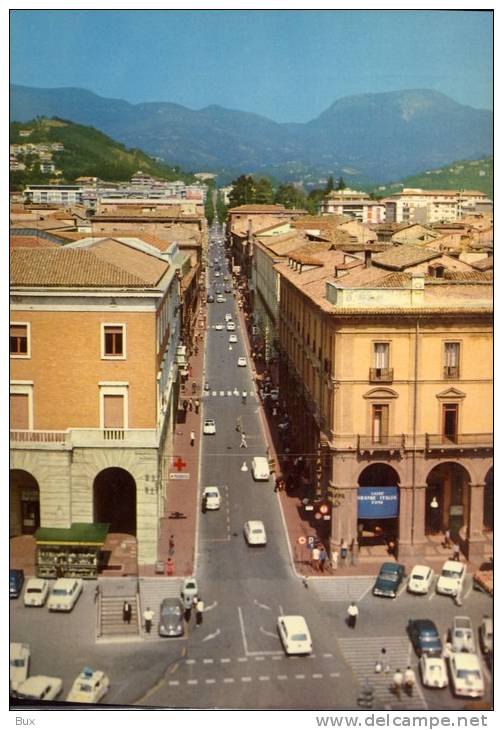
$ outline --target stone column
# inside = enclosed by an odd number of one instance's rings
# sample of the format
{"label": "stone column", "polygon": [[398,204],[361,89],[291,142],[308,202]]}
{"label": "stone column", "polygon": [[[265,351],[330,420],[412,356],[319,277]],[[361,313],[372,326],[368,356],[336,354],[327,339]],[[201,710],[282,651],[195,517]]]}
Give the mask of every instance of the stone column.
{"label": "stone column", "polygon": [[426,485],[416,485],[414,489],[409,485],[404,485],[399,488],[400,492],[398,541],[397,550],[397,556],[400,560],[410,558],[422,558],[425,554],[425,499]]}
{"label": "stone column", "polygon": [[470,561],[476,564],[483,562],[484,556],[483,517],[484,491],[484,484],[469,484],[469,511],[467,535],[467,556]]}
{"label": "stone column", "polygon": [[331,553],[335,550],[340,551],[341,540],[345,540],[349,546],[354,539],[356,543],[358,538],[357,531],[357,487],[350,485],[345,485],[336,487],[336,500],[339,506],[333,505],[332,512],[330,546]]}

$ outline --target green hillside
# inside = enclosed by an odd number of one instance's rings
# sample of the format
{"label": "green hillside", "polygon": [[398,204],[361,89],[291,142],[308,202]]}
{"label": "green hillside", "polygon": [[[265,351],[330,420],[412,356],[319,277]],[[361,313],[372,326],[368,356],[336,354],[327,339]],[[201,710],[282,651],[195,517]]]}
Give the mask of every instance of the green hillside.
{"label": "green hillside", "polygon": [[377,198],[399,192],[405,187],[410,188],[422,188],[427,190],[438,189],[454,189],[477,190],[486,193],[492,200],[493,194],[493,157],[488,157],[472,161],[462,160],[441,168],[432,169],[416,175],[405,178],[399,182],[373,188],[372,192]]}
{"label": "green hillside", "polygon": [[[25,171],[10,171],[11,189],[21,189],[25,184],[46,183],[53,179],[63,183],[69,183],[81,176],[95,176],[106,181],[126,181],[138,170],[156,177],[167,180],[184,180],[191,183],[194,179],[192,175],[182,173],[177,166],[170,167],[155,160],[140,150],[127,148],[94,128],[55,118],[38,118],[29,122],[11,122],[10,127],[10,144],[47,143],[61,142],[65,150],[53,152],[52,159],[56,166],[56,170],[61,170],[62,175],[46,174],[40,172],[39,161],[37,154],[30,154],[18,159],[27,166]],[[20,130],[33,130],[29,137],[19,135]]]}

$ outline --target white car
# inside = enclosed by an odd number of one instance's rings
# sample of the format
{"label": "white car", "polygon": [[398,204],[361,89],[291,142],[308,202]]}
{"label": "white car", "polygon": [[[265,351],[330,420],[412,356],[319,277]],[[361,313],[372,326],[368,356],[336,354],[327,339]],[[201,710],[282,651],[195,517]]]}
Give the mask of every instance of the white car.
{"label": "white car", "polygon": [[56,580],[51,590],[48,601],[48,607],[50,611],[71,611],[83,590],[83,579],[61,578]]}
{"label": "white car", "polygon": [[251,463],[251,470],[253,479],[257,481],[269,481],[270,473],[269,463],[266,457],[253,457]]}
{"label": "white car", "polygon": [[266,545],[267,540],[265,528],[263,522],[258,520],[251,520],[244,523],[244,535],[246,540],[249,545]]}
{"label": "white car", "polygon": [[238,341],[237,335],[233,334],[232,333],[229,337],[229,342],[230,344],[235,343],[239,342]]}
{"label": "white car", "polygon": [[216,425],[214,420],[212,419],[207,419],[204,421],[203,428],[203,434],[208,435],[215,435],[216,433]]}
{"label": "white car", "polygon": [[237,361],[238,368],[239,367],[246,367],[247,364],[246,357],[239,357]]}
{"label": "white car", "polygon": [[423,565],[416,565],[412,568],[407,585],[407,590],[412,593],[419,594],[427,594],[432,583],[434,575],[433,571],[430,567]]}
{"label": "white car", "polygon": [[56,699],[62,690],[63,681],[59,678],[42,675],[36,675],[30,677],[19,686],[16,695],[18,698],[32,700],[43,700],[48,701]]}
{"label": "white car", "polygon": [[16,691],[19,687],[28,677],[30,657],[30,649],[28,644],[15,642],[10,642],[10,686],[11,690]]}
{"label": "white car", "polygon": [[196,579],[193,577],[185,578],[182,587],[181,594],[182,600],[186,601],[191,601],[194,597],[198,596],[198,585]]}
{"label": "white car", "polygon": [[86,703],[98,703],[108,691],[110,683],[109,679],[104,672],[85,667],[75,680],[70,691],[65,700],[69,702]]}
{"label": "white car", "polygon": [[[217,323],[214,327],[215,330],[219,331],[223,331],[224,329],[224,325],[221,323]],[[218,302],[218,298],[217,296],[217,300]]]}
{"label": "white car", "polygon": [[286,654],[310,654],[312,650],[312,642],[308,626],[305,620],[302,616],[279,616],[277,620],[277,629]]}
{"label": "white car", "polygon": [[232,321],[228,321],[230,322],[227,322],[226,328],[228,332],[233,332],[236,330],[236,326],[234,322]]}
{"label": "white car", "polygon": [[465,697],[475,698],[483,696],[485,692],[483,674],[478,655],[464,652],[452,652],[448,659],[449,669],[451,676],[452,684],[452,688],[455,695]]}
{"label": "white car", "polygon": [[26,584],[23,597],[24,605],[27,606],[35,606],[39,607],[45,605],[49,591],[49,583],[46,579],[30,578]]}
{"label": "white car", "polygon": [[449,560],[444,563],[441,572],[437,580],[436,591],[441,594],[455,596],[463,590],[464,582],[466,574],[466,568],[465,564],[458,561]]}
{"label": "white car", "polygon": [[476,653],[476,646],[475,637],[471,620],[468,616],[455,616],[453,619],[453,624],[450,632],[451,638],[452,652],[463,652]]}
{"label": "white car", "polygon": [[493,620],[489,615],[485,615],[482,620],[481,624],[479,628],[481,649],[484,654],[488,654],[493,652]]}
{"label": "white car", "polygon": [[422,654],[419,661],[419,667],[421,679],[424,686],[432,688],[445,688],[448,684],[448,678],[446,665],[444,657],[430,656],[426,654]]}
{"label": "white car", "polygon": [[232,321],[233,317],[231,313],[226,313],[225,316],[225,320],[227,323],[231,321]]}
{"label": "white car", "polygon": [[217,486],[206,486],[203,491],[202,499],[206,501],[206,510],[218,510],[221,505],[221,496],[219,490]]}
{"label": "white car", "polygon": [[221,294],[218,294],[216,298],[216,302],[219,303],[224,303],[226,302],[226,298]]}
{"label": "white car", "polygon": [[216,271],[215,273],[215,277],[220,277],[220,272]]}

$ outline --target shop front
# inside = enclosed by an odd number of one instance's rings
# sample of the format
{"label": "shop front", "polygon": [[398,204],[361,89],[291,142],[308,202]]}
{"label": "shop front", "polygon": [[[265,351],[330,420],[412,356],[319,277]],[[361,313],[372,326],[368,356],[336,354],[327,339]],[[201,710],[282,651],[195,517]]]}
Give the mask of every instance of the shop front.
{"label": "shop front", "polygon": [[397,486],[359,486],[358,491],[358,541],[360,545],[370,545],[385,544],[389,546],[395,546],[397,541],[398,529],[399,501],[399,491]]}
{"label": "shop front", "polygon": [[63,577],[86,578],[96,578],[101,566],[102,550],[110,527],[108,523],[73,523],[70,528],[40,528],[35,532],[36,546],[36,575],[40,578],[56,578]]}

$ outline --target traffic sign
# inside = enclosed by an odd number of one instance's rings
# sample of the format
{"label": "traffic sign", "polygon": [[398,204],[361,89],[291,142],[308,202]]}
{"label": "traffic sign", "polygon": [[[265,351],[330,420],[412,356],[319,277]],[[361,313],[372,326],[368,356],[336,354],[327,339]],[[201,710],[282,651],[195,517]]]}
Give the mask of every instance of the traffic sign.
{"label": "traffic sign", "polygon": [[313,546],[315,543],[315,537],[313,536],[309,536],[308,535],[307,542],[310,546]]}
{"label": "traffic sign", "polygon": [[176,472],[174,473],[170,473],[168,477],[172,480],[186,480],[190,479],[190,473]]}
{"label": "traffic sign", "polygon": [[298,541],[299,544],[301,545],[305,545],[307,541],[305,536],[299,536]]}

